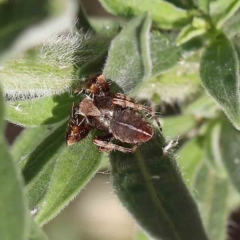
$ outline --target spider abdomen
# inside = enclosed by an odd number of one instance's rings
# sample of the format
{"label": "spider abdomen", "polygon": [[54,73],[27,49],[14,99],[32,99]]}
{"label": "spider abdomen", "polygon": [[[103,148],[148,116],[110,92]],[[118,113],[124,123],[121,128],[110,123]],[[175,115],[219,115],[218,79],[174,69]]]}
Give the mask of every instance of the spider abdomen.
{"label": "spider abdomen", "polygon": [[150,123],[138,113],[129,109],[123,109],[125,110],[115,112],[115,113],[111,121],[110,126],[112,132],[115,138],[118,139],[123,142],[130,143],[141,143],[146,142],[152,138],[153,134],[153,129]]}

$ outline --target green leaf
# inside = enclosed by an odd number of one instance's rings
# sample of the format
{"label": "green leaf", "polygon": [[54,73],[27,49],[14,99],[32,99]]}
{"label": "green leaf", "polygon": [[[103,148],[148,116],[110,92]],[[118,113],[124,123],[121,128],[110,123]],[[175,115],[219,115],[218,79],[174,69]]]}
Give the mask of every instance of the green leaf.
{"label": "green leaf", "polygon": [[222,158],[220,152],[220,148],[221,148],[219,140],[220,140],[221,128],[221,124],[220,122],[212,121],[214,122],[210,122],[208,127],[206,131],[206,134],[203,146],[203,157],[206,162],[207,166],[211,168],[211,169],[218,177],[222,178],[226,177],[226,172],[223,165]]}
{"label": "green leaf", "polygon": [[21,0],[16,2],[14,1],[6,1],[0,4],[0,27],[1,31],[0,36],[0,40],[1,44],[0,49],[0,54],[6,54],[9,49],[14,53],[19,52],[19,50],[24,50],[36,44],[37,44],[48,36],[51,36],[53,32],[57,33],[67,27],[69,27],[75,15],[76,5],[75,1],[70,2],[65,0],[56,0],[52,1],[46,0],[40,2],[36,0]]}
{"label": "green leaf", "polygon": [[204,13],[209,14],[210,2],[212,0],[193,0],[199,9],[204,12]]}
{"label": "green leaf", "polygon": [[36,221],[41,225],[45,223],[51,219],[74,198],[80,190],[91,178],[99,167],[101,158],[97,147],[92,144],[92,134],[73,146],[67,147],[65,142],[64,133],[67,124],[65,123],[58,128],[37,147],[29,156],[29,157],[20,163],[27,186],[26,186],[29,199],[30,210],[37,211],[36,216]]}
{"label": "green leaf", "polygon": [[178,157],[177,161],[183,174],[183,180],[190,190],[194,190],[192,184],[193,186],[193,180],[196,169],[200,162],[201,162],[203,154],[202,149],[202,144],[200,139],[198,138],[193,138],[185,143],[177,152],[179,157]]}
{"label": "green leaf", "polygon": [[229,185],[227,180],[220,178],[203,163],[199,168],[197,173],[194,186],[195,192],[195,199],[197,200],[205,227],[211,240],[216,240],[214,239],[222,240],[226,240],[226,224],[228,216],[228,187]]}
{"label": "green leaf", "polygon": [[47,137],[55,130],[56,126],[42,126],[40,127],[32,128],[28,128],[24,129],[14,142],[11,148],[11,152],[14,160],[18,163],[22,161],[29,156],[30,153]]}
{"label": "green leaf", "polygon": [[149,41],[149,34],[151,23],[150,17],[143,15],[142,16],[135,18],[129,22],[127,26],[121,31],[117,37],[115,37],[111,44],[108,57],[103,73],[106,77],[114,82],[127,93],[131,91],[142,81],[149,77],[151,73],[150,48],[148,41]]}
{"label": "green leaf", "polygon": [[119,16],[130,18],[130,17],[138,15],[145,12],[148,12],[153,20],[154,23],[157,27],[166,29],[179,28],[185,25],[189,21],[189,17],[186,11],[173,5],[172,4],[162,0],[154,0],[142,1],[140,5],[138,0],[134,0],[130,2],[126,0],[100,0],[105,9],[111,13],[115,14]]}
{"label": "green leaf", "polygon": [[198,36],[203,35],[206,31],[206,29],[201,27],[202,28],[198,28],[194,26],[191,24],[188,25],[182,29],[178,36],[177,40],[177,44],[179,45],[183,45],[181,44],[185,43],[190,40]]}
{"label": "green leaf", "polygon": [[[23,100],[59,94],[70,91],[78,82],[83,76],[78,74],[77,71],[86,65],[92,64],[104,53],[106,56],[106,52],[110,44],[110,37],[106,36],[92,35],[89,33],[86,34],[81,31],[72,30],[65,34],[55,35],[47,39],[35,49],[31,49],[27,53],[9,60],[3,66],[0,70],[0,78],[3,86],[5,97],[8,101]],[[103,67],[103,61],[100,66]]]}
{"label": "green leaf", "polygon": [[23,175],[25,179],[27,193],[29,201],[29,208],[34,212],[39,210],[41,206],[40,202],[46,194],[55,164],[58,158],[63,150],[68,150],[64,141],[64,132],[67,126],[66,122],[59,127],[48,137],[26,158],[24,158],[19,162],[19,166],[21,167]]}
{"label": "green leaf", "polygon": [[201,240],[208,239],[203,228],[196,205],[185,185],[181,177],[171,150],[167,153],[163,154],[163,149],[166,145],[165,141],[159,130],[155,130],[155,134],[151,140],[143,145],[133,154],[128,154],[117,152],[110,154],[112,170],[112,178],[116,193],[123,204],[146,232],[155,239],[174,239],[178,240],[189,239]]}
{"label": "green leaf", "polygon": [[7,115],[6,117],[8,121],[24,126],[31,126],[48,125],[56,123],[61,121],[67,118],[70,114],[73,103],[80,100],[80,96],[72,96],[71,97],[69,93],[65,93],[61,95],[57,95],[49,97],[46,97],[25,101],[7,102]]}
{"label": "green leaf", "polygon": [[0,88],[0,126],[1,130],[0,141],[0,158],[1,162],[0,167],[0,180],[2,184],[0,194],[0,227],[1,239],[14,240],[25,240],[28,234],[29,227],[28,224],[28,214],[27,201],[25,198],[23,188],[23,182],[19,172],[18,172],[9,152],[6,144],[4,141],[2,133],[3,127],[3,118],[4,106],[2,93]]}
{"label": "green leaf", "polygon": [[210,95],[220,106],[237,129],[240,129],[240,125],[239,118],[240,120],[239,99],[239,63],[236,52],[231,43],[224,35],[219,35],[210,45],[205,51],[202,57],[200,71],[201,78],[203,85]]}
{"label": "green leaf", "polygon": [[217,28],[221,28],[227,20],[233,16],[235,12],[239,9],[240,5],[240,1],[238,0],[229,0],[227,1],[223,0],[219,0],[217,1],[212,1],[210,4],[210,14],[212,18],[213,22],[217,27]]}
{"label": "green leaf", "polygon": [[21,240],[25,240],[27,236],[29,228],[28,223],[28,214],[27,201],[24,197],[23,184],[21,177],[16,168],[5,143],[4,143],[3,139],[0,139],[0,157],[1,161],[0,168],[0,181],[3,183],[1,187],[0,196],[0,230],[2,239],[16,240],[17,239]]}
{"label": "green leaf", "polygon": [[181,49],[175,45],[174,40],[169,37],[159,32],[154,31],[151,35],[150,42],[152,64],[153,66],[152,72],[152,76],[158,75],[163,72],[170,69],[171,68],[175,65],[177,64],[180,59],[181,55]]}
{"label": "green leaf", "polygon": [[240,132],[233,128],[231,124],[225,119],[222,124],[222,128],[220,138],[220,151],[221,157],[229,178],[238,192],[240,193],[240,174],[239,176],[240,161]]}
{"label": "green leaf", "polygon": [[80,144],[75,145],[65,150],[57,160],[52,175],[51,180],[49,184],[49,188],[43,200],[45,204],[44,205],[37,214],[36,219],[41,225],[45,223],[51,219],[73,199],[76,195],[89,181],[93,177],[100,165],[101,161],[101,155],[96,146],[92,145],[92,137],[88,137],[85,141]]}
{"label": "green leaf", "polygon": [[194,117],[190,115],[178,115],[180,116],[169,117],[165,117],[161,119],[161,123],[163,127],[163,131],[164,135],[171,138],[175,138],[180,137],[180,139],[182,135],[186,133],[190,130],[194,128],[196,124],[196,121]]}
{"label": "green leaf", "polygon": [[28,239],[29,240],[46,240],[48,239],[46,235],[43,230],[39,227],[33,219],[31,219],[31,228],[30,233]]}

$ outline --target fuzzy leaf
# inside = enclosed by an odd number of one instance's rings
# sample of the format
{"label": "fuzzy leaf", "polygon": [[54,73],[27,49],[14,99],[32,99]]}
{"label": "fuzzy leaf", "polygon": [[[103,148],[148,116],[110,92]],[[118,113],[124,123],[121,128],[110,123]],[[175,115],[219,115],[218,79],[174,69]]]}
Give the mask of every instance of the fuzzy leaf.
{"label": "fuzzy leaf", "polygon": [[202,57],[200,71],[201,78],[203,85],[210,95],[220,106],[237,129],[240,129],[240,124],[239,91],[239,63],[236,52],[231,43],[224,35],[220,35],[216,40],[212,42],[210,46],[206,49]]}
{"label": "fuzzy leaf", "polygon": [[55,32],[56,33],[62,30],[71,25],[75,15],[77,3],[74,1],[68,1],[56,0],[52,1],[46,0],[40,2],[36,0],[21,0],[16,2],[14,1],[5,1],[0,4],[0,26],[1,30],[0,39],[0,54],[5,54],[9,48],[14,53],[19,52],[19,50],[24,50],[38,43],[45,38]]}
{"label": "fuzzy leaf", "polygon": [[240,163],[240,146],[239,148],[240,140],[240,132],[233,128],[231,124],[225,119],[222,124],[222,128],[220,136],[220,152],[223,163],[228,174],[229,178],[232,182],[234,186],[238,191],[240,194],[240,177],[239,173]]}
{"label": "fuzzy leaf", "polygon": [[196,205],[182,180],[174,158],[171,152],[163,154],[163,149],[166,145],[165,141],[159,130],[155,130],[155,134],[151,140],[143,145],[133,154],[126,154],[118,152],[109,154],[112,168],[112,177],[115,190],[120,200],[144,230],[155,239],[172,239],[177,240],[190,239],[201,240],[208,239],[203,228]]}
{"label": "fuzzy leaf", "polygon": [[12,159],[2,135],[3,127],[3,113],[4,109],[2,93],[0,88],[0,126],[1,130],[0,141],[0,158],[1,162],[0,167],[0,180],[2,184],[0,194],[0,231],[1,239],[12,240],[25,240],[27,236],[29,228],[28,223],[28,214],[27,201],[24,196],[23,186],[23,182],[21,177]]}
{"label": "fuzzy leaf", "polygon": [[214,239],[222,240],[226,240],[226,223],[228,216],[228,208],[227,204],[228,198],[228,192],[229,194],[228,187],[229,185],[227,180],[220,178],[203,163],[199,168],[196,175],[194,187],[195,193],[195,199],[197,200],[205,227],[211,240],[216,240]]}
{"label": "fuzzy leaf", "polygon": [[130,2],[126,0],[100,0],[105,9],[111,13],[121,16],[129,18],[141,14],[141,13],[148,12],[153,20],[153,21],[157,27],[167,29],[178,28],[183,26],[189,21],[189,17],[186,11],[173,5],[172,4],[162,0],[154,0],[142,1],[140,5],[138,0],[134,0]]}
{"label": "fuzzy leaf", "polygon": [[142,81],[150,76],[151,72],[150,49],[148,41],[149,41],[149,34],[151,23],[150,17],[143,15],[142,16],[135,18],[129,22],[127,26],[121,31],[117,37],[112,41],[107,60],[103,73],[106,77],[116,83],[125,93],[129,93],[131,91]]}
{"label": "fuzzy leaf", "polygon": [[52,175],[51,180],[49,184],[49,188],[43,200],[45,204],[42,208],[38,213],[36,217],[37,222],[42,225],[51,219],[73,199],[76,195],[88,182],[94,175],[99,167],[101,162],[101,155],[96,146],[92,145],[92,138],[88,137],[85,141],[80,144],[76,144],[72,146],[65,150],[57,160]]}
{"label": "fuzzy leaf", "polygon": [[69,116],[73,103],[79,101],[80,97],[75,96],[70,97],[69,93],[64,93],[64,94],[30,100],[29,101],[25,101],[7,102],[7,120],[16,124],[24,126],[31,126],[48,125],[56,123],[61,121]]}
{"label": "fuzzy leaf", "polygon": [[46,126],[40,126],[42,127],[31,128],[27,128],[24,130],[22,132],[17,138],[14,142],[11,148],[12,155],[14,160],[18,163],[22,161],[29,156],[30,153],[48,136],[56,129],[56,126],[52,127]]}
{"label": "fuzzy leaf", "polygon": [[152,64],[153,66],[152,72],[152,76],[158,75],[163,72],[170,69],[172,67],[177,64],[181,56],[181,49],[175,45],[173,40],[169,37],[165,36],[159,32],[154,31],[151,35],[150,42]]}
{"label": "fuzzy leaf", "polygon": [[45,223],[55,216],[61,209],[65,207],[80,190],[90,179],[96,171],[100,164],[100,154],[96,147],[92,143],[92,134],[73,146],[67,147],[64,138],[64,134],[66,127],[66,123],[58,128],[48,137],[30,154],[28,158],[21,162],[20,165],[22,167],[29,199],[30,209],[37,211],[36,216],[36,221],[41,225]]}
{"label": "fuzzy leaf", "polygon": [[238,0],[229,0],[227,1],[223,0],[220,0],[216,1],[211,1],[210,6],[210,14],[212,18],[214,24],[217,25],[217,28],[221,28],[227,20],[233,16],[236,11],[240,8],[240,1]]}
{"label": "fuzzy leaf", "polygon": [[[106,36],[92,35],[89,33],[84,33],[81,31],[72,30],[65,34],[55,35],[47,39],[35,49],[7,61],[0,69],[0,80],[2,83],[5,97],[7,101],[28,100],[33,98],[55,95],[59,95],[65,92],[70,92],[79,83],[79,79],[83,77],[77,70],[96,61],[97,58],[107,51],[110,44],[110,38]],[[101,66],[103,68],[103,62]]]}

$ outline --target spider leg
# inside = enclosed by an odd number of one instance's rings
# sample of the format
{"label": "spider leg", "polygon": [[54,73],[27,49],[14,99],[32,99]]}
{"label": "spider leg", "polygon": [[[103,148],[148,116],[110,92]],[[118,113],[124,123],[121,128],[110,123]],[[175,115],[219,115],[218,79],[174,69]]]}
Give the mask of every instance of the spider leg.
{"label": "spider leg", "polygon": [[162,132],[162,128],[160,123],[158,119],[155,114],[155,113],[152,109],[140,104],[135,103],[132,99],[129,98],[123,94],[116,94],[112,101],[114,105],[116,105],[120,106],[124,108],[128,107],[133,109],[136,110],[143,111],[150,114],[155,120],[159,127]]}
{"label": "spider leg", "polygon": [[116,98],[128,101],[134,103],[134,100],[133,99],[128,97],[124,94],[120,93],[116,93],[115,96]]}
{"label": "spider leg", "polygon": [[102,151],[104,148],[104,152],[111,152],[113,150],[122,151],[120,152],[129,153],[134,153],[138,147],[140,145],[136,145],[132,148],[127,148],[114,144],[110,142],[99,140],[95,138],[93,141],[94,144],[98,146],[99,146],[99,150]]}
{"label": "spider leg", "polygon": [[[95,139],[92,141],[94,142],[94,140],[97,140],[105,142],[109,143],[108,142],[113,138],[113,134],[111,133],[101,136],[96,136]],[[108,153],[113,150],[111,149],[107,148],[100,146],[99,145],[98,149],[100,152],[104,152]]]}

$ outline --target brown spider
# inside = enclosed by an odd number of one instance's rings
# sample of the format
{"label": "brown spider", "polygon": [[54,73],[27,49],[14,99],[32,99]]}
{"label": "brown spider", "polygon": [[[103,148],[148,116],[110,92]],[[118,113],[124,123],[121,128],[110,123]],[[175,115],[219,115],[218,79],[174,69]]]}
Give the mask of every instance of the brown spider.
{"label": "brown spider", "polygon": [[[109,152],[113,150],[117,150],[126,153],[134,153],[139,145],[150,140],[153,135],[153,126],[137,111],[141,111],[152,115],[161,129],[160,123],[153,110],[142,105],[136,103],[130,98],[123,94],[118,93],[113,96],[111,95],[109,85],[104,76],[99,74],[90,77],[83,87],[76,89],[77,94],[86,94],[86,97],[77,104],[72,107],[71,115],[66,133],[66,141],[69,146],[79,141],[88,135],[91,129],[95,128],[106,133],[104,136],[97,136],[93,139],[93,143],[99,147],[99,151],[105,152]],[[115,144],[110,141],[115,139],[125,143],[134,144],[133,148],[128,148]]]}

